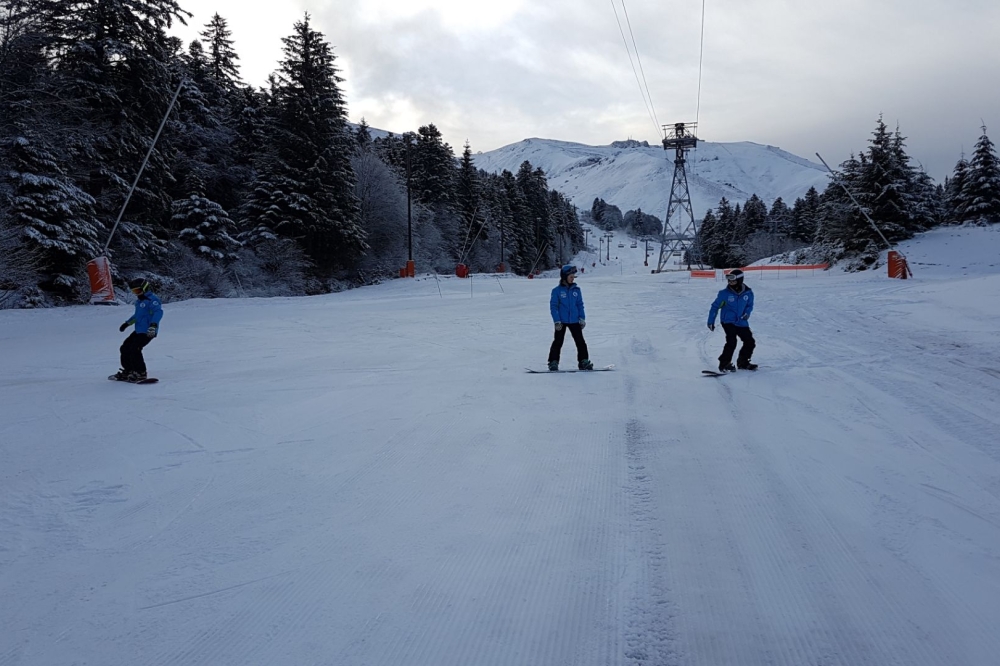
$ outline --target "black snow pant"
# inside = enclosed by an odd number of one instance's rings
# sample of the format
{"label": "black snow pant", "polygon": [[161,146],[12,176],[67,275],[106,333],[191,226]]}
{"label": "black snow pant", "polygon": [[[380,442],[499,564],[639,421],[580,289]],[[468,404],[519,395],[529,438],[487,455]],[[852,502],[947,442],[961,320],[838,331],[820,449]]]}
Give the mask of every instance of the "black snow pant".
{"label": "black snow pant", "polygon": [[126,372],[133,372],[146,373],[146,367],[142,353],[142,349],[153,339],[144,333],[133,332],[128,336],[120,347],[121,359],[121,367]]}
{"label": "black snow pant", "polygon": [[589,354],[587,346],[583,336],[581,324],[577,323],[564,324],[561,329],[555,331],[548,358],[549,363],[553,361],[558,362],[560,358],[560,354],[564,340],[567,328],[571,333],[577,348],[577,357],[578,361],[589,360]]}
{"label": "black snow pant", "polygon": [[742,327],[735,324],[727,323],[723,323],[722,325],[726,335],[726,340],[724,348],[719,358],[720,365],[729,365],[732,361],[733,354],[736,348],[738,338],[743,342],[739,352],[737,360],[737,368],[750,362],[755,346],[755,341],[749,327]]}

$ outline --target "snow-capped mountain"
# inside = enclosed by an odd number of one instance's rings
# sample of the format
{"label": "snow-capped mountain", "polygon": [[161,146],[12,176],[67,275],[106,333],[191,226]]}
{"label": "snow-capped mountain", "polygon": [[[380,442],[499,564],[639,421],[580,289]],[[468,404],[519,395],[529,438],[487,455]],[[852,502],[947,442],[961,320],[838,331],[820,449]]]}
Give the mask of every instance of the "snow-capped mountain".
{"label": "snow-capped mountain", "polygon": [[[594,146],[562,141],[531,138],[474,156],[476,166],[489,172],[508,170],[515,173],[525,160],[546,171],[549,187],[560,191],[582,210],[589,210],[597,197],[619,207],[623,212],[640,208],[645,212],[662,217],[666,212],[674,169],[674,152],[646,142],[622,141],[606,146]],[[696,150],[689,153],[686,168],[694,215],[699,220],[708,209],[716,207],[723,196],[732,203],[743,202],[755,193],[769,206],[780,196],[789,207],[813,185],[821,192],[829,180],[824,167],[775,147],[748,142],[718,143],[700,141]]]}

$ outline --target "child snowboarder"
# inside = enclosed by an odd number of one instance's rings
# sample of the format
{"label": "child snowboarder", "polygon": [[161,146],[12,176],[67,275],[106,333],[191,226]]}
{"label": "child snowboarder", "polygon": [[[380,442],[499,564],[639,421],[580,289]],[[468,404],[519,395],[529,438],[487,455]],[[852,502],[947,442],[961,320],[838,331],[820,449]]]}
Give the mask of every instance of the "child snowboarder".
{"label": "child snowboarder", "polygon": [[[748,321],[754,306],[754,298],[752,290],[744,284],[744,272],[736,268],[726,275],[728,286],[720,291],[711,306],[707,324],[710,331],[715,331],[715,320],[717,311],[721,310],[720,321],[726,335],[726,341],[722,353],[719,357],[719,372],[735,372],[737,368],[747,370],[756,370],[758,366],[750,361],[755,347],[755,342]],[[735,368],[731,362],[737,343],[737,337],[742,343]]]}
{"label": "child snowboarder", "polygon": [[122,368],[112,378],[121,381],[136,382],[147,379],[147,370],[141,350],[158,334],[158,326],[163,314],[160,300],[150,289],[149,283],[140,277],[129,282],[130,289],[136,296],[135,311],[132,317],[120,326],[119,331],[124,332],[129,326],[134,324],[134,331],[128,336],[120,347],[121,363]]}
{"label": "child snowboarder", "polygon": [[589,359],[587,346],[582,331],[586,324],[584,305],[580,288],[575,283],[576,266],[567,264],[561,268],[559,285],[552,290],[550,300],[550,311],[554,322],[555,332],[548,358],[548,370],[557,371],[566,329],[570,331],[577,347],[578,369],[583,370],[593,370],[593,364]]}

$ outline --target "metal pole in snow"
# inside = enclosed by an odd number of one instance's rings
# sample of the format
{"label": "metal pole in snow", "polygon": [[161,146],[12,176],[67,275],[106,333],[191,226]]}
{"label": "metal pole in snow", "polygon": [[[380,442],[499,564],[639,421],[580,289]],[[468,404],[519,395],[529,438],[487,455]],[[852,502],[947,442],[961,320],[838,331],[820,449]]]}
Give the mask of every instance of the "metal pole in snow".
{"label": "metal pole in snow", "polygon": [[176,90],[147,153],[122,206],[103,250],[102,255],[106,255],[111,241],[122,218],[125,210],[145,168],[172,109],[184,84],[183,77]]}
{"label": "metal pole in snow", "polygon": [[[862,214],[885,243],[890,250],[894,247],[886,238],[872,219],[843,182],[838,182],[850,198],[858,208]],[[816,155],[831,174],[837,176],[817,151]],[[912,271],[910,271],[908,261],[905,263],[906,269],[912,277]],[[896,251],[902,256],[905,262],[905,255],[897,249]]]}

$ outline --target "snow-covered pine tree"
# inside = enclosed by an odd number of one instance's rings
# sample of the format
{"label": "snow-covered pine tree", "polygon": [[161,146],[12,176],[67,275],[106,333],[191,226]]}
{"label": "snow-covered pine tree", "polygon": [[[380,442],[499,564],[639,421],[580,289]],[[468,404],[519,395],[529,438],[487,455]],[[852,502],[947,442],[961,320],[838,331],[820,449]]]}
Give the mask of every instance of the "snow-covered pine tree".
{"label": "snow-covered pine tree", "polygon": [[740,249],[740,259],[742,264],[747,264],[772,254],[769,250],[774,244],[770,238],[770,233],[766,226],[768,213],[766,205],[754,192],[746,203],[738,218],[738,222],[735,243]]}
{"label": "snow-covered pine tree", "polygon": [[[392,276],[408,258],[408,238],[406,196],[405,184],[395,171],[380,158],[370,141],[363,146],[359,146],[352,159],[352,169],[355,175],[355,195],[359,202],[359,218],[371,248],[362,261],[360,268],[364,279],[376,279],[383,276]],[[419,248],[419,232],[414,240]]]}
{"label": "snow-covered pine tree", "polygon": [[244,226],[281,237],[295,239],[315,263],[326,272],[354,266],[367,248],[364,231],[359,224],[358,202],[354,194],[354,175],[351,168],[352,140],[347,123],[345,106],[332,50],[322,33],[313,30],[307,13],[304,19],[295,23],[293,35],[283,38],[285,56],[273,86],[273,105],[269,109],[269,150],[260,159],[259,176],[243,210]]}
{"label": "snow-covered pine tree", "polygon": [[768,212],[766,205],[754,192],[746,203],[743,208],[742,217],[742,232],[744,238],[766,229],[766,224]]}
{"label": "snow-covered pine tree", "polygon": [[23,130],[20,136],[15,136],[8,144],[11,189],[4,197],[12,224],[21,230],[27,247],[38,249],[46,277],[42,286],[74,301],[80,294],[87,263],[101,252],[101,234],[107,233],[94,214],[94,199],[78,188],[62,169],[50,149],[38,141],[29,130]]}
{"label": "snow-covered pine tree", "polygon": [[965,203],[964,212],[965,221],[983,225],[1000,222],[1000,162],[993,144],[986,133],[986,127],[983,126],[981,136],[975,146],[962,189],[962,197]]}
{"label": "snow-covered pine tree", "polygon": [[234,48],[227,20],[216,12],[200,34],[207,48],[207,67],[210,75],[221,89],[232,91],[237,88],[241,82],[238,62],[239,56]]}
{"label": "snow-covered pine tree", "polygon": [[246,185],[252,178],[247,162],[243,161],[238,153],[240,135],[237,131],[236,99],[240,99],[240,90],[223,88],[213,76],[202,43],[196,40],[190,44],[187,54],[179,58],[183,63],[186,79],[176,107],[171,116],[169,144],[174,148],[170,168],[176,183],[168,189],[173,200],[185,199],[191,194],[181,183],[187,184],[190,176],[196,174],[203,184],[202,195],[227,210],[239,206],[245,196]]}
{"label": "snow-covered pine tree", "polygon": [[359,149],[367,149],[372,147],[373,140],[370,131],[369,126],[364,117],[362,117],[356,131],[354,133],[354,139]]}
{"label": "snow-covered pine tree", "polygon": [[967,203],[964,197],[964,191],[969,165],[963,154],[955,165],[952,177],[946,181],[945,190],[945,198],[946,218],[949,224],[961,224],[965,219],[965,211]]}
{"label": "snow-covered pine tree", "polygon": [[706,235],[703,248],[711,265],[717,267],[727,267],[735,265],[740,262],[734,260],[734,254],[731,243],[736,231],[736,219],[735,210],[724,196],[720,201],[715,212],[715,222],[710,235]]}
{"label": "snow-covered pine tree", "polygon": [[[267,119],[266,108],[269,102],[264,91],[258,92],[248,87],[241,87],[233,94],[228,124],[235,134],[233,150],[235,164],[241,167],[250,167],[260,161],[262,153],[267,148]],[[249,177],[246,182],[252,182],[253,177]]]}
{"label": "snow-covered pine tree", "polygon": [[[890,134],[880,115],[868,150],[863,156],[852,193],[866,209],[888,241],[893,242],[912,236],[916,224],[913,218],[914,200],[913,193],[913,173],[904,150],[903,140],[897,128],[896,134]],[[866,220],[862,220],[856,230],[878,244],[882,242]]]}
{"label": "snow-covered pine tree", "polygon": [[927,230],[942,224],[946,217],[943,190],[940,185],[935,184],[933,180],[922,167],[915,170],[913,183],[914,193],[914,199],[913,218],[917,225],[917,230]]}
{"label": "snow-covered pine tree", "polygon": [[[77,184],[95,199],[98,216],[106,221],[116,217],[128,189],[142,163],[178,82],[171,72],[173,41],[166,36],[166,28],[190,15],[181,8],[176,0],[80,0],[73,2],[41,2],[39,9],[58,40],[51,52],[53,65],[60,80],[60,92],[75,115],[63,120],[77,129],[68,145],[73,157],[66,170],[76,175]],[[113,244],[148,256],[162,250],[163,243],[151,234],[169,218],[171,196],[167,190],[174,183],[164,156],[171,152],[172,133],[166,131],[150,158]]]}
{"label": "snow-covered pine tree", "polygon": [[[473,162],[470,144],[467,140],[464,146],[457,178],[457,202],[464,224],[467,228],[475,226],[472,233],[477,232],[479,224],[475,222],[474,217],[483,218],[477,212],[480,207],[479,196],[479,185],[478,172]],[[488,232],[484,228],[484,234]]]}
{"label": "snow-covered pine tree", "polygon": [[227,212],[218,204],[205,196],[204,184],[195,172],[187,177],[188,196],[173,202],[171,223],[174,228],[180,228],[179,239],[201,256],[218,263],[234,260],[241,244],[232,237],[235,227]]}
{"label": "snow-covered pine tree", "polygon": [[443,141],[441,133],[433,123],[419,127],[412,155],[412,188],[421,202],[431,207],[450,206],[454,204],[454,184],[456,176],[456,167],[455,160],[451,147]]}
{"label": "snow-covered pine tree", "polygon": [[716,229],[717,223],[717,219],[713,211],[710,208],[705,214],[699,227],[692,250],[692,260],[701,264],[714,265],[713,258],[714,253],[712,247],[717,236]]}
{"label": "snow-covered pine tree", "polygon": [[815,187],[810,187],[805,195],[795,201],[793,206],[791,228],[789,235],[792,239],[809,245],[814,240],[819,221],[821,198]]}
{"label": "snow-covered pine tree", "polygon": [[926,230],[938,224],[940,220],[939,214],[940,206],[936,190],[931,179],[922,166],[918,167],[911,165],[909,156],[905,150],[905,138],[901,134],[898,124],[893,135],[892,147],[893,159],[897,180],[903,184],[903,199],[907,205],[907,223],[903,237],[908,238],[917,232]]}
{"label": "snow-covered pine tree", "polygon": [[584,248],[584,235],[576,209],[561,193],[555,190],[548,190],[550,218],[560,256],[556,258],[560,264],[568,261],[571,257]]}
{"label": "snow-covered pine tree", "polygon": [[[482,188],[482,196],[487,202],[487,210],[496,233],[497,261],[504,264],[505,270],[512,269],[511,259],[514,241],[512,232],[514,224],[514,215],[511,202],[508,197],[505,177],[508,173],[513,181],[512,174],[506,170],[501,174],[487,173],[480,169],[480,176]],[[516,189],[516,182],[510,186]]]}
{"label": "snow-covered pine tree", "polygon": [[41,113],[39,107],[50,107],[51,73],[49,69],[47,52],[54,40],[54,36],[47,30],[37,9],[37,0],[7,0],[0,4],[0,136],[5,138],[21,132],[14,125],[29,118],[36,124]]}
{"label": "snow-covered pine tree", "polygon": [[759,218],[758,205],[766,211],[764,204],[754,194],[744,209],[743,214],[747,228],[757,228],[742,244],[744,263],[751,263],[760,259],[773,256],[788,249],[795,243],[789,240],[786,233],[790,225],[791,212],[780,198],[775,201],[771,211],[766,213],[762,223],[754,223],[753,220]]}
{"label": "snow-covered pine tree", "polygon": [[863,153],[856,157],[852,154],[849,159],[841,164],[841,171],[835,172],[821,199],[816,234],[814,240],[814,256],[837,262],[845,257],[853,259],[848,268],[862,270],[876,263],[884,245],[865,217],[845,191],[845,186],[863,206],[869,197],[862,189],[865,175],[869,170],[867,154]]}
{"label": "snow-covered pine tree", "polygon": [[538,265],[539,268],[554,268],[557,257],[556,232],[549,207],[547,179],[543,170],[533,167],[529,161],[525,159],[520,166],[516,178],[519,187],[526,203],[527,217],[523,225],[531,244],[537,252],[543,253]]}
{"label": "snow-covered pine tree", "polygon": [[792,212],[782,198],[778,196],[773,203],[771,209],[768,213],[766,223],[767,230],[773,235],[786,238],[791,236],[792,218]]}
{"label": "snow-covered pine tree", "polygon": [[749,263],[744,251],[744,247],[747,237],[745,231],[745,223],[743,211],[743,207],[738,201],[733,208],[730,227],[731,234],[728,240],[728,259],[725,265],[732,266],[739,266]]}
{"label": "snow-covered pine tree", "polygon": [[514,272],[523,275],[528,274],[539,251],[534,244],[534,240],[529,223],[530,213],[526,198],[519,186],[516,178],[513,173],[505,168],[501,174],[503,197],[507,205],[509,218],[505,220],[506,247],[507,257]]}

